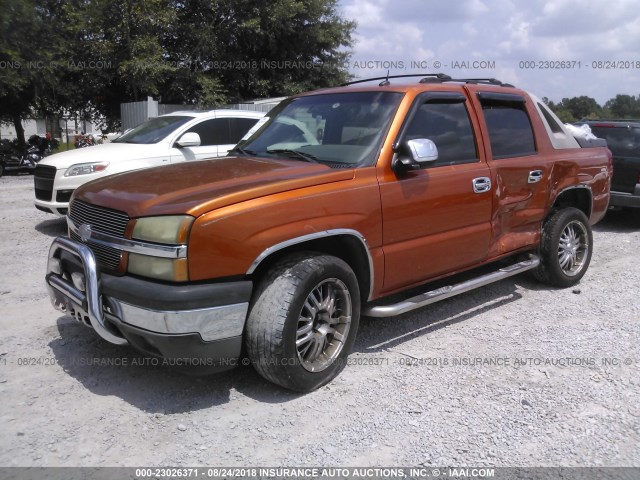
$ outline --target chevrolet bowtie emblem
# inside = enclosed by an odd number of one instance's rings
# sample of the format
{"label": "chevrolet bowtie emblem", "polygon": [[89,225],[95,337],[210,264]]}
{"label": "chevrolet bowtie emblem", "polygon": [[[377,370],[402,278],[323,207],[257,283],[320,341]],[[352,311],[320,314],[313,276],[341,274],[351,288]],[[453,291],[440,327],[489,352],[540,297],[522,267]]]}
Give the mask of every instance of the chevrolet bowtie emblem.
{"label": "chevrolet bowtie emblem", "polygon": [[86,224],[82,224],[79,228],[78,232],[81,240],[85,243],[91,238],[92,233],[92,229],[90,225]]}

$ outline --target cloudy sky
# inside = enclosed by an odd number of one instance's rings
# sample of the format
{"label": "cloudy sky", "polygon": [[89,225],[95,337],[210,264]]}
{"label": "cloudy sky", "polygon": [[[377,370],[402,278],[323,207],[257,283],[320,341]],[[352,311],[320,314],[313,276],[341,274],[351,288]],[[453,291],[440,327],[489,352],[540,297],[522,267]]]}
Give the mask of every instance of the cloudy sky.
{"label": "cloudy sky", "polygon": [[392,75],[419,72],[443,72],[457,78],[494,77],[559,102],[562,98],[584,95],[594,97],[600,104],[619,93],[640,95],[640,0],[369,0],[340,0],[342,16],[358,21],[350,70],[358,79],[384,74],[390,69]]}

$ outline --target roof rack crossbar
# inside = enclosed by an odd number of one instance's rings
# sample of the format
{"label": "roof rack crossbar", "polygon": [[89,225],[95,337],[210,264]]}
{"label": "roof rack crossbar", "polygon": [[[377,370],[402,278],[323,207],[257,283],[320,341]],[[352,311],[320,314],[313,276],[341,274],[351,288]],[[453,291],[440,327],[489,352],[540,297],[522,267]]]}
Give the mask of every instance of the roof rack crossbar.
{"label": "roof rack crossbar", "polygon": [[506,83],[504,83],[499,80],[495,78],[467,78],[463,79],[453,79],[450,81],[479,84],[487,84],[501,86],[513,87],[513,85]]}

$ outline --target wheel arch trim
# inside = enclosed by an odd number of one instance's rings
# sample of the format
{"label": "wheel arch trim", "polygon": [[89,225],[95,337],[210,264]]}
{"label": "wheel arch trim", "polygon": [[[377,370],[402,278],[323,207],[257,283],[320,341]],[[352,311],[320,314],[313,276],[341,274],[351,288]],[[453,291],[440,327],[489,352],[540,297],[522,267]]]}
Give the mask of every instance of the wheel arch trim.
{"label": "wheel arch trim", "polygon": [[585,190],[589,193],[589,203],[588,207],[589,209],[588,215],[585,211],[585,213],[590,220],[593,213],[593,204],[594,200],[592,188],[588,185],[582,184],[572,185],[564,188],[556,193],[551,204],[552,208],[556,204],[559,198],[564,194],[570,191],[576,190],[580,191]]}
{"label": "wheel arch trim", "polygon": [[293,238],[283,241],[267,248],[258,255],[252,263],[246,273],[248,275],[252,275],[261,263],[273,254],[277,252],[293,246],[324,238],[339,236],[346,236],[354,238],[358,241],[366,255],[369,269],[369,286],[368,299],[372,297],[374,282],[374,269],[372,256],[369,250],[367,240],[361,233],[356,230],[350,229],[330,229]]}

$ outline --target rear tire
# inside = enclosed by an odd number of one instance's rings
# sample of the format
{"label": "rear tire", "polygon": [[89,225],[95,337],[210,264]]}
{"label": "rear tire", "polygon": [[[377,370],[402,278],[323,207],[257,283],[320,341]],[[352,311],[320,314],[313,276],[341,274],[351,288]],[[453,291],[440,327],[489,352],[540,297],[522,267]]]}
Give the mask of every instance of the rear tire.
{"label": "rear tire", "polygon": [[548,220],[543,227],[540,249],[541,263],[533,272],[534,276],[540,281],[549,285],[566,288],[578,283],[587,271],[592,255],[593,239],[591,227],[586,216],[582,211],[575,208],[569,207],[555,212]]}
{"label": "rear tire", "polygon": [[303,392],[315,390],[335,378],[343,369],[356,337],[360,314],[360,299],[358,282],[351,268],[339,258],[327,255],[308,253],[291,256],[275,266],[262,280],[254,296],[248,316],[245,339],[248,356],[257,372],[266,379],[288,389]]}

